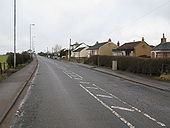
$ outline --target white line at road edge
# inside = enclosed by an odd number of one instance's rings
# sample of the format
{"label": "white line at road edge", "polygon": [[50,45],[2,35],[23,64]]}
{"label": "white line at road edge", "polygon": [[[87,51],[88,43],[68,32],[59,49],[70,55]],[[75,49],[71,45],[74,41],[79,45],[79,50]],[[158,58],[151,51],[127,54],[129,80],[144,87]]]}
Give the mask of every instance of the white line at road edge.
{"label": "white line at road edge", "polygon": [[131,105],[126,102],[121,100],[121,99],[114,95],[101,88],[94,84],[92,85],[94,86],[108,94],[116,99],[126,105],[127,105],[138,112],[142,114],[149,119],[155,122],[159,125],[163,127],[167,126],[163,123],[158,121],[152,117],[147,114],[143,112],[137,108]]}
{"label": "white line at road edge", "polygon": [[117,117],[125,124],[130,128],[134,128],[136,127],[132,125],[132,124],[122,117],[115,111],[107,105],[97,97],[88,90],[83,86],[80,84],[80,88],[81,87],[92,96],[105,107],[108,109]]}

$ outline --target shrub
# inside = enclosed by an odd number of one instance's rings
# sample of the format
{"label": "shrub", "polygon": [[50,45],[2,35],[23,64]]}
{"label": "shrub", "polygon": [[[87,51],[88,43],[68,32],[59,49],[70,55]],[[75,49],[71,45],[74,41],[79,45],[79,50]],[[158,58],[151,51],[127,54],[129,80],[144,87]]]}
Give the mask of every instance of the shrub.
{"label": "shrub", "polygon": [[148,58],[134,57],[116,56],[93,56],[91,57],[85,61],[86,64],[90,64],[102,66],[109,67],[111,68],[112,66],[112,61],[115,60],[117,61],[118,65],[118,69],[120,70],[127,71],[135,73],[139,73],[151,75],[159,75],[164,72],[169,73],[170,73],[170,59],[154,59]]}
{"label": "shrub", "polygon": [[[23,64],[31,61],[32,59],[31,57],[30,59],[30,54],[26,52],[21,53],[23,54],[17,53],[16,56],[16,66],[20,65],[18,64]],[[8,53],[9,57],[8,55],[7,62],[9,67],[13,67],[14,63],[14,54],[12,53]]]}

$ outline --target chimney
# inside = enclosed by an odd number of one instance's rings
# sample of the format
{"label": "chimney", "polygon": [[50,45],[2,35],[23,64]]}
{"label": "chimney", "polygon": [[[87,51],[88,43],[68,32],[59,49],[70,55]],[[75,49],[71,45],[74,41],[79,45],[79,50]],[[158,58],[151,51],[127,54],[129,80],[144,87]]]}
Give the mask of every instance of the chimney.
{"label": "chimney", "polygon": [[108,42],[111,42],[111,38],[109,38]]}
{"label": "chimney", "polygon": [[163,38],[161,38],[161,44],[164,43],[166,43],[166,39],[164,33],[163,34]]}
{"label": "chimney", "polygon": [[118,48],[120,45],[119,40],[117,43]]}
{"label": "chimney", "polygon": [[142,42],[144,42],[144,37],[142,37]]}
{"label": "chimney", "polygon": [[96,43],[97,44],[99,44],[98,40]]}

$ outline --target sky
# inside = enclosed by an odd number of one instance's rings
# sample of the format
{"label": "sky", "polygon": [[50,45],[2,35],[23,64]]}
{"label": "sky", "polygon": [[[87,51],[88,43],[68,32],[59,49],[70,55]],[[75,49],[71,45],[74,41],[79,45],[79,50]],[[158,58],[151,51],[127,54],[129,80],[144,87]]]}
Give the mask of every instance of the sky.
{"label": "sky", "polygon": [[[55,47],[55,45],[59,45],[63,48],[68,48],[70,38],[72,39],[72,43],[77,42],[83,42],[89,45],[94,45],[96,41],[102,42],[107,41],[110,37],[112,40],[112,42],[117,43],[118,41],[122,44],[136,40],[136,41],[141,40],[143,36],[146,42],[151,45],[159,45],[163,32],[170,42],[170,0],[17,0],[17,52],[25,51],[29,49],[30,35],[29,33],[30,29],[29,25],[35,23],[35,26],[32,26],[32,35],[34,45],[36,52],[47,52],[47,46],[49,51],[52,51],[52,47]],[[13,0],[0,0],[0,54],[4,54],[7,52],[13,52],[13,12]]]}

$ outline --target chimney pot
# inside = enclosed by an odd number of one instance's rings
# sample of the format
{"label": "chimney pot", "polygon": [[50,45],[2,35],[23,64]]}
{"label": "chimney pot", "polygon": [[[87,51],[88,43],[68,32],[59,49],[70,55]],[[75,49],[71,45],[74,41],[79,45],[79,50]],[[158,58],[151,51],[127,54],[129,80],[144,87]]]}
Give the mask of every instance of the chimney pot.
{"label": "chimney pot", "polygon": [[119,40],[117,43],[118,48],[120,45]]}
{"label": "chimney pot", "polygon": [[161,38],[161,43],[166,43],[166,40],[164,32],[163,34],[163,38]]}
{"label": "chimney pot", "polygon": [[111,42],[111,38],[109,38],[108,42]]}
{"label": "chimney pot", "polygon": [[144,37],[142,37],[142,42],[144,42]]}

